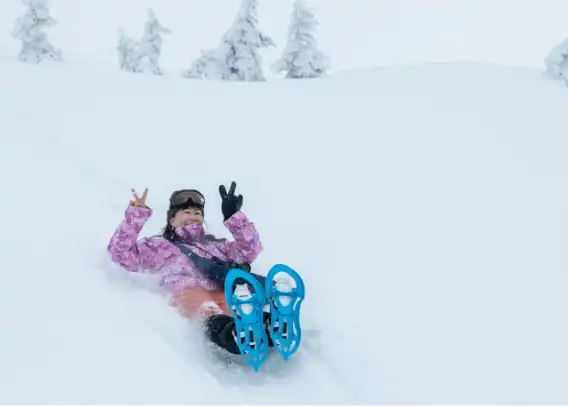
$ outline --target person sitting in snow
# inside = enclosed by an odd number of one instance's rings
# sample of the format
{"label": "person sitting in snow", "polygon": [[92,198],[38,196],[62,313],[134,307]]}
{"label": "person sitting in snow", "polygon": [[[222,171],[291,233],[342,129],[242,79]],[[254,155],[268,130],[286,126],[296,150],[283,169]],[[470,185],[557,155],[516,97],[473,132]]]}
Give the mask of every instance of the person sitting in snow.
{"label": "person sitting in snow", "polygon": [[[204,330],[209,340],[233,354],[240,354],[234,337],[235,323],[226,303],[223,287],[224,279],[229,269],[236,267],[250,272],[250,266],[262,251],[263,247],[255,226],[241,210],[243,199],[242,195],[235,196],[236,183],[232,182],[229,193],[222,184],[219,188],[225,225],[235,240],[220,239],[205,233],[203,229],[205,201],[203,194],[193,189],[177,190],[171,195],[167,215],[167,223],[160,235],[138,239],[140,231],[152,214],[152,209],[146,205],[148,188],[140,197],[133,188],[133,199],[126,209],[125,217],[112,236],[107,249],[111,260],[130,272],[151,272],[160,276],[160,285],[171,294],[171,301],[186,317],[198,319],[203,322]],[[264,286],[264,276],[255,276]],[[273,346],[269,337],[268,345]]]}

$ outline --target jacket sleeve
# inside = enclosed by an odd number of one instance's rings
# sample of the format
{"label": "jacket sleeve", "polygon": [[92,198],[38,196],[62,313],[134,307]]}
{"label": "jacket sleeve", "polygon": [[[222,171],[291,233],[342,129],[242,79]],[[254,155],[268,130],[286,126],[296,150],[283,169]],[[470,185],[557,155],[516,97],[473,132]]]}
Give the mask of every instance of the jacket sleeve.
{"label": "jacket sleeve", "polygon": [[241,212],[237,212],[223,223],[229,229],[235,241],[228,241],[222,242],[222,251],[232,260],[238,263],[253,263],[263,249],[258,233],[253,223],[249,220],[245,214]]}
{"label": "jacket sleeve", "polygon": [[152,214],[152,209],[145,207],[135,207],[130,204],[125,212],[125,217],[114,233],[108,245],[107,250],[113,262],[117,263],[125,269],[132,272],[140,272],[144,270],[154,271],[156,261],[152,259],[156,254],[151,248],[146,245],[146,239],[137,240],[141,229]]}

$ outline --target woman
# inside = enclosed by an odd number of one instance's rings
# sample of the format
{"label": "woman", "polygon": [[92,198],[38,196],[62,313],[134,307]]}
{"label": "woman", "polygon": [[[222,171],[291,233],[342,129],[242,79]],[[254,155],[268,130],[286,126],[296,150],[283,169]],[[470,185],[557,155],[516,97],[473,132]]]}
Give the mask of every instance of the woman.
{"label": "woman", "polygon": [[108,246],[108,252],[112,260],[127,270],[133,272],[149,272],[160,275],[160,285],[171,293],[172,303],[187,317],[200,319],[204,324],[206,333],[210,340],[231,353],[240,354],[234,337],[235,323],[226,304],[223,288],[224,274],[215,272],[215,266],[219,265],[221,270],[234,267],[250,270],[250,264],[256,259],[263,249],[258,233],[254,225],[241,210],[243,200],[242,195],[235,196],[236,183],[232,182],[229,194],[223,185],[219,187],[222,203],[222,210],[225,225],[235,240],[218,239],[203,230],[205,198],[199,191],[191,189],[177,191],[172,194],[167,215],[167,223],[161,235],[138,239],[140,231],[152,214],[152,209],[146,206],[147,188],[140,198],[133,189],[133,199],[126,209],[125,217],[113,235]]}

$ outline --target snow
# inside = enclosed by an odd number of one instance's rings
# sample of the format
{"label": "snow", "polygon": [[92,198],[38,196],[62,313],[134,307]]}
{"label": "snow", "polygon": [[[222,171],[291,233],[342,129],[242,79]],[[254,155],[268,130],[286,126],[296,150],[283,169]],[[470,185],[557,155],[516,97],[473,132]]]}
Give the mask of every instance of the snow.
{"label": "snow", "polygon": [[[337,71],[322,79],[305,81],[269,80],[264,83],[225,83],[182,79],[177,73],[200,51],[213,45],[232,20],[238,4],[223,11],[202,2],[150,1],[104,1],[53,0],[52,14],[60,23],[49,36],[64,52],[67,60],[31,66],[17,61],[18,44],[7,35],[0,39],[0,137],[0,183],[4,197],[0,213],[2,257],[0,276],[0,402],[7,403],[567,403],[568,329],[565,324],[568,207],[565,117],[568,95],[565,83],[546,79],[541,58],[531,59],[539,43],[543,55],[567,33],[553,30],[554,15],[537,35],[531,30],[508,32],[518,46],[534,35],[524,60],[515,52],[491,63],[440,61],[438,51],[409,66],[383,52],[361,51],[360,58],[346,60],[346,49],[321,34]],[[105,248],[130,199],[130,188],[149,188],[148,203],[156,210],[141,235],[156,234],[164,224],[168,196],[178,187],[196,187],[206,194],[206,221],[212,233],[229,236],[222,226],[218,185],[235,181],[244,198],[243,209],[259,228],[265,249],[253,267],[263,274],[275,263],[284,262],[304,275],[307,291],[302,317],[304,328],[322,330],[322,353],[304,352],[278,373],[235,372],[233,383],[218,380],[208,369],[196,330],[182,319],[147,278],[125,272],[110,262]],[[150,5],[172,32],[163,50],[164,77],[119,71],[115,47],[118,26],[135,35]],[[264,21],[281,48],[289,11],[265,5],[259,15],[280,16],[279,25]],[[313,5],[323,30],[341,32],[341,20],[332,30],[329,10],[341,3],[321,0]],[[559,3],[542,1],[530,8],[520,3],[518,16],[534,16],[536,24]],[[9,28],[22,10],[7,2],[0,7],[0,26]],[[485,32],[467,59],[487,62],[498,50],[484,48]],[[373,4],[389,4],[359,0],[348,12],[356,14]],[[188,14],[192,17],[187,40],[179,30]],[[434,34],[417,31],[412,36],[417,43]],[[207,21],[207,35],[199,36],[198,20]],[[450,45],[446,59],[463,59]],[[268,65],[282,49],[264,59]],[[435,7],[426,19],[434,21]]]}

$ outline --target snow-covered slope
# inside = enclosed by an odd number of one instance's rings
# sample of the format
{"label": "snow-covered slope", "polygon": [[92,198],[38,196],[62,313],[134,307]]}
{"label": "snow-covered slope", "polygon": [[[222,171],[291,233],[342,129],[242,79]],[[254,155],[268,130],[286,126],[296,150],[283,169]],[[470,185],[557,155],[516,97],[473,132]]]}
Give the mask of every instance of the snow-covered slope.
{"label": "snow-covered slope", "polygon": [[[568,103],[567,88],[530,69],[469,63],[399,66],[346,72],[315,81],[273,81],[253,84],[205,82],[128,74],[87,55],[67,49],[70,62],[25,66],[3,48],[0,64],[0,184],[4,198],[0,212],[2,259],[0,271],[0,400],[4,403],[322,403],[568,403],[565,385],[568,375],[566,275],[567,218],[565,113]],[[266,249],[254,267],[262,274],[274,263],[286,262],[304,275],[308,291],[303,314],[304,327],[322,331],[323,346],[319,356],[306,352],[279,374],[235,373],[233,384],[207,371],[198,336],[145,278],[127,274],[110,262],[104,250],[130,198],[130,188],[149,188],[148,202],[156,211],[142,235],[156,234],[164,224],[168,196],[176,188],[195,187],[207,194],[206,219],[211,232],[228,235],[222,226],[217,186],[235,180],[245,199],[243,208],[258,226]]]}
{"label": "snow-covered slope", "polygon": [[[1,213],[3,257],[0,291],[2,325],[1,368],[3,402],[160,402],[227,401],[524,402],[567,401],[564,386],[568,373],[567,329],[562,322],[566,307],[566,176],[566,140],[561,130],[568,97],[565,88],[529,70],[470,64],[414,66],[353,72],[318,81],[245,85],[194,82],[134,75],[73,64],[32,67],[3,62],[2,69],[2,189],[5,197]],[[305,306],[306,326],[324,331],[324,361],[305,361],[298,375],[281,384],[222,389],[197,360],[195,335],[145,280],[127,275],[108,262],[105,247],[130,197],[129,188],[149,187],[149,201],[156,211],[143,235],[159,232],[170,191],[185,186],[201,188],[207,196],[207,221],[212,230],[222,234],[217,186],[235,179],[245,197],[245,210],[257,223],[266,247],[256,266],[261,273],[277,262],[287,262],[305,275],[309,293]]]}

